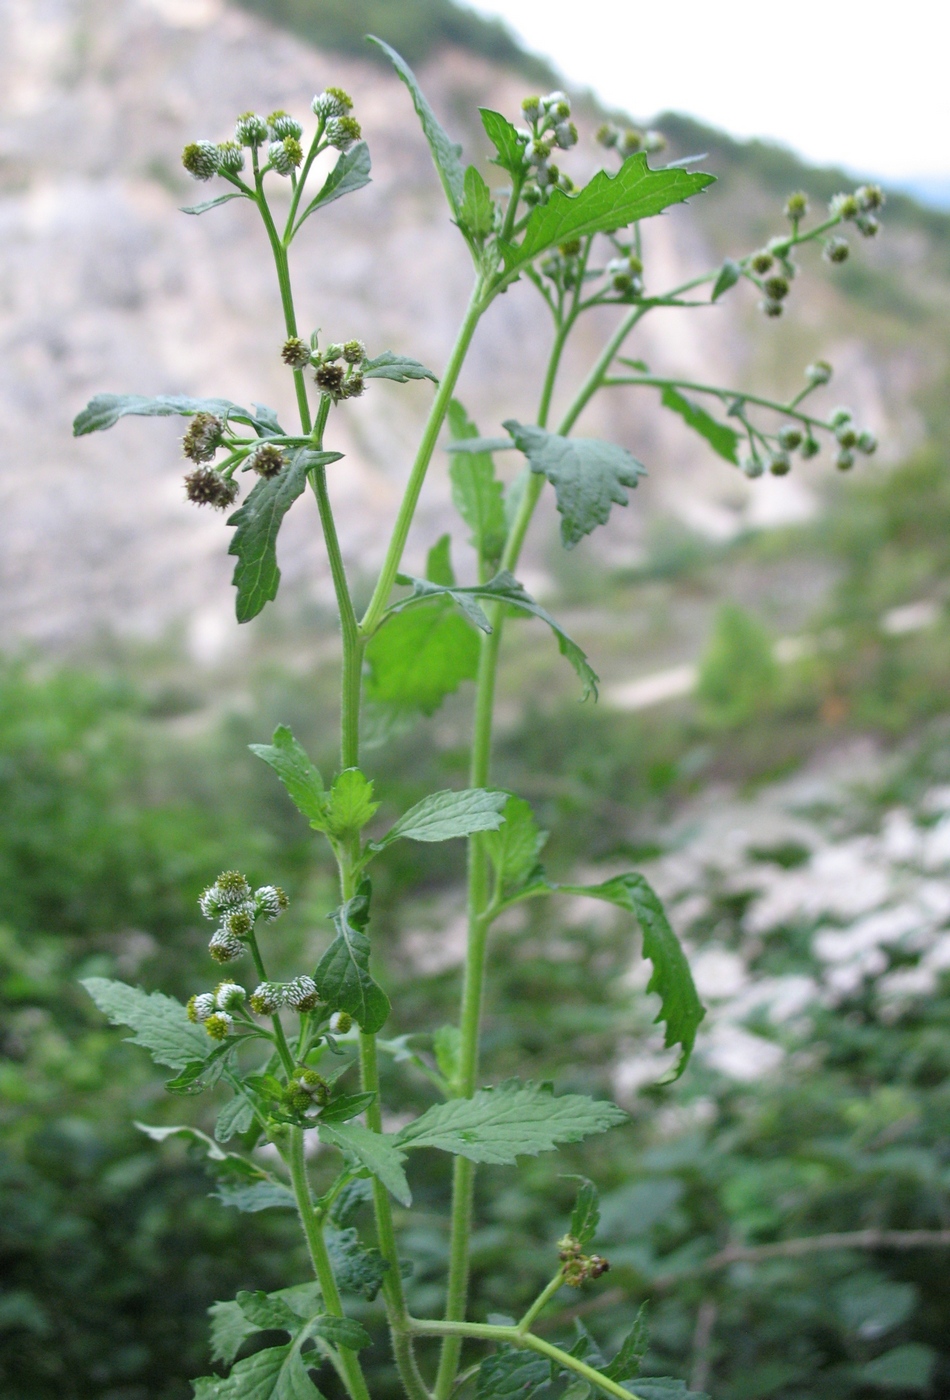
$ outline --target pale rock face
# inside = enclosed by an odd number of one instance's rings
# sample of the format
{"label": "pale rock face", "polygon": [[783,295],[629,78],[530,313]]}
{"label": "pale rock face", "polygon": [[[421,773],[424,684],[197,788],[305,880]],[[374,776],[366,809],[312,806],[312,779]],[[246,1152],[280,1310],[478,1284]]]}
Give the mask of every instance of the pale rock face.
{"label": "pale rock face", "polygon": [[[153,635],[196,607],[194,655],[213,657],[236,642],[225,521],[184,503],[179,422],[127,420],[104,436],[72,441],[70,419],[96,391],[211,394],[271,404],[293,421],[291,382],[278,357],[283,331],[270,260],[254,210],[234,203],[195,220],[177,212],[213,189],[189,181],[177,162],[186,140],[225,138],[238,111],[282,107],[305,117],[314,91],[333,81],[351,90],[373,154],[374,184],[313,219],[293,249],[301,329],[411,354],[440,372],[466,299],[471,276],[466,250],[450,224],[407,93],[393,76],[363,61],[322,54],[216,0],[0,0],[0,157],[0,229],[5,251],[0,277],[1,399],[4,427],[0,456],[0,640],[63,645],[100,630]],[[581,431],[622,441],[647,463],[652,476],[601,535],[604,558],[632,558],[649,509],[673,510],[696,528],[724,539],[749,520],[797,519],[814,507],[811,471],[754,489],[649,399],[614,390],[585,415]],[[334,414],[329,444],[347,454],[329,475],[347,562],[357,572],[378,564],[432,386],[374,384],[364,398]],[[490,309],[458,391],[486,432],[510,415],[530,422],[550,336],[546,310],[528,285],[518,285]],[[732,379],[750,367],[750,326],[764,333],[747,305],[733,299],[706,318],[662,312],[629,349],[655,366]],[[450,50],[421,72],[434,104],[472,152],[486,156],[472,98],[515,114],[523,89],[518,78]],[[280,557],[287,591],[322,599],[330,592],[316,511],[307,499],[296,506],[281,536]],[[689,210],[676,210],[645,230],[656,283],[677,280],[713,258]],[[846,340],[835,347],[845,362],[837,387],[879,434],[907,408],[881,397],[889,375]],[[437,454],[406,560],[415,569],[451,516],[445,457]],[[614,317],[606,313],[586,322],[565,363],[565,378],[584,372]],[[546,501],[526,564],[537,571],[555,528],[554,508]],[[586,140],[565,162],[578,177],[591,170],[594,147]],[[457,130],[463,97],[473,116],[467,130]],[[813,293],[807,316],[820,316],[820,297]]]}

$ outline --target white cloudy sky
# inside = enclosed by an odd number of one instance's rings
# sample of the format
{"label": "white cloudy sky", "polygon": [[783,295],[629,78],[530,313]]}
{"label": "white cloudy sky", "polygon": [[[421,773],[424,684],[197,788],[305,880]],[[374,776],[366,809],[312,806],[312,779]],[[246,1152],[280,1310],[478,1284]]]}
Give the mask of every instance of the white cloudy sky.
{"label": "white cloudy sky", "polygon": [[800,0],[782,4],[759,0],[469,0],[472,9],[502,17],[530,49],[547,55],[572,83],[593,88],[606,102],[645,118],[665,108],[691,113],[738,136],[762,135],[792,146],[811,161],[834,164],[897,181],[950,178],[950,4],[943,0]]}

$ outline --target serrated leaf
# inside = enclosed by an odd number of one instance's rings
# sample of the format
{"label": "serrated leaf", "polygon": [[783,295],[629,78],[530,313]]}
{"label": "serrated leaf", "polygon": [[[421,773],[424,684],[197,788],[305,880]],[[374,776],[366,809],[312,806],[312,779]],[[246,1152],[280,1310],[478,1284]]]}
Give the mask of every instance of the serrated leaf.
{"label": "serrated leaf", "polygon": [[374,849],[381,850],[399,838],[423,842],[438,842],[470,835],[475,832],[496,830],[503,822],[502,810],[508,799],[508,794],[481,789],[466,789],[460,791],[446,790],[432,794],[423,799],[402,816],[379,842],[373,843]]}
{"label": "serrated leaf", "polygon": [[330,916],[337,929],[337,935],[315,970],[314,977],[321,998],[335,1009],[347,1011],[365,1032],[374,1033],[382,1028],[391,1010],[388,998],[369,973],[370,943],[364,931],[368,922],[371,888],[369,880],[364,877],[356,895],[345,903]]}
{"label": "serrated leaf", "polygon": [[594,1239],[600,1221],[599,1201],[597,1189],[589,1179],[577,1178],[581,1183],[571,1217],[570,1232],[583,1247]]}
{"label": "serrated leaf", "polygon": [[236,529],[227,553],[237,557],[232,582],[237,591],[236,614],[239,623],[247,622],[260,613],[265,605],[276,597],[280,579],[276,553],[276,541],[284,516],[306,487],[308,474],[312,469],[340,460],[343,454],[323,452],[301,447],[293,451],[286,466],[274,477],[260,479],[240,508],[229,517],[227,524]]}
{"label": "serrated leaf", "polygon": [[[480,559],[489,567],[495,567],[502,554],[507,534],[502,483],[496,479],[491,453],[453,451],[450,460],[449,471],[455,507],[471,531],[470,542]],[[462,440],[478,441],[478,430],[459,401],[452,399],[447,414],[454,449]]]}
{"label": "serrated leaf", "polygon": [[469,165],[464,172],[463,197],[459,213],[459,225],[476,243],[481,244],[492,232],[494,225],[494,204],[489,187],[475,166]]}
{"label": "serrated leaf", "polygon": [[365,1328],[358,1322],[352,1319],[324,1314],[313,1323],[310,1329],[312,1333],[334,1346],[346,1348],[357,1351],[372,1345],[372,1340]]}
{"label": "serrated leaf", "polygon": [[450,1088],[457,1092],[461,1065],[461,1033],[458,1027],[453,1025],[445,1025],[437,1028],[433,1036],[433,1046],[437,1067]]}
{"label": "serrated leaf", "polygon": [[211,1047],[206,1033],[189,1021],[185,1007],[175,999],[159,992],[148,993],[118,981],[99,977],[82,979],[81,984],[113,1025],[127,1026],[135,1032],[127,1041],[147,1049],[156,1063],[181,1072],[198,1060],[207,1061]]}
{"label": "serrated leaf", "polygon": [[520,175],[525,170],[525,145],[518,138],[517,131],[513,124],[501,114],[491,109],[479,108],[484,129],[496,152],[493,162],[506,170],[513,175]]}
{"label": "serrated leaf", "polygon": [[369,149],[365,141],[359,141],[346,152],[341,153],[336,163],[327,176],[319,192],[309,203],[296,222],[294,234],[315,210],[365,186],[370,182],[371,159]]}
{"label": "serrated leaf", "polygon": [[359,1092],[352,1094],[342,1095],[335,1099],[321,1111],[320,1122],[330,1123],[345,1122],[363,1112],[376,1098],[375,1092]]}
{"label": "serrated leaf", "polygon": [[734,465],[738,465],[739,434],[729,426],[720,422],[709,414],[706,410],[668,385],[662,390],[661,403],[676,413],[709,443],[717,454]]}
{"label": "serrated leaf", "polygon": [[229,1141],[233,1136],[245,1133],[254,1121],[254,1110],[252,1104],[240,1095],[236,1095],[225,1104],[219,1112],[216,1120],[215,1135],[216,1140],[222,1143]]}
{"label": "serrated leaf", "polygon": [[250,744],[249,748],[276,772],[292,801],[315,829],[324,830],[326,826],[328,800],[321,774],[287,726],[279,725],[274,732],[271,745]]}
{"label": "serrated leaf", "polygon": [[365,653],[368,669],[365,691],[368,701],[399,713],[418,711],[431,716],[464,681],[476,679],[480,647],[477,636],[449,600],[443,598],[394,616],[371,637]]}
{"label": "serrated leaf", "polygon": [[568,438],[531,426],[523,426],[515,420],[508,420],[503,425],[511,434],[518,447],[527,457],[532,471],[543,474],[555,488],[558,510],[562,516],[561,535],[565,548],[572,548],[598,525],[606,524],[613,504],[627,506],[627,488],[635,488],[640,477],[646,474],[644,466],[624,448],[598,439]]}
{"label": "serrated leaf", "polygon": [[373,800],[373,783],[356,767],[342,770],[331,787],[327,811],[327,827],[331,835],[340,839],[359,833],[377,811],[379,804]]}
{"label": "serrated leaf", "polygon": [[527,1400],[536,1390],[550,1383],[551,1373],[550,1363],[544,1358],[527,1350],[506,1349],[484,1359],[479,1367],[475,1393],[478,1400]]}
{"label": "serrated leaf", "polygon": [[637,1376],[649,1343],[649,1329],[647,1317],[647,1303],[643,1302],[640,1306],[633,1324],[616,1355],[604,1369],[604,1374],[609,1378],[622,1383]]}
{"label": "serrated leaf", "polygon": [[[218,1301],[209,1307],[212,1359],[230,1365],[244,1341],[257,1330],[259,1325],[249,1319],[238,1301]],[[289,1308],[296,1319],[295,1330],[306,1320],[316,1315],[323,1308],[318,1284],[306,1283],[260,1296]]]}
{"label": "serrated leaf", "polygon": [[509,795],[503,811],[504,823],[500,828],[485,835],[485,846],[502,890],[508,887],[522,885],[535,870],[540,853],[547,839],[548,833],[539,829],[529,802],[514,795]]}
{"label": "serrated leaf", "polygon": [[224,419],[230,419],[256,426],[255,416],[246,409],[226,399],[162,395],[152,397],[137,395],[99,394],[74,418],[73,435],[77,437],[109,429],[125,416],[191,416],[199,412],[207,412]]}
{"label": "serrated leaf", "polygon": [[464,177],[460,161],[461,147],[451,141],[439,122],[423,93],[414,74],[405,61],[395,50],[376,36],[368,35],[368,39],[386,54],[401,79],[409,90],[426,138],[447,199],[454,216],[458,219],[463,197]]}
{"label": "serrated leaf", "polygon": [[412,380],[428,379],[438,384],[437,376],[415,359],[387,351],[370,360],[364,361],[363,369],[364,378],[380,378],[402,383]]}
{"label": "serrated leaf", "polygon": [[235,1300],[244,1317],[258,1330],[285,1330],[292,1335],[299,1329],[302,1319],[289,1305],[285,1300],[276,1295],[271,1296],[262,1291],[238,1291]]}
{"label": "serrated leaf", "polygon": [[321,1394],[310,1379],[307,1366],[294,1342],[283,1346],[268,1348],[242,1360],[233,1367],[227,1382],[228,1389],[224,1393],[228,1400],[314,1400]]}
{"label": "serrated leaf", "polygon": [[611,903],[632,913],[639,923],[643,939],[643,955],[653,963],[653,972],[647,990],[659,994],[662,1006],[655,1020],[665,1022],[665,1046],[681,1045],[681,1055],[675,1070],[662,1082],[671,1082],[682,1075],[692,1052],[698,1027],[706,1013],[698,997],[687,960],[678,939],[667,918],[661,900],[640,874],[619,875],[599,885],[560,885],[562,891],[585,895]]}
{"label": "serrated leaf", "polygon": [[292,1190],[281,1183],[269,1181],[258,1181],[248,1184],[235,1185],[223,1181],[211,1196],[225,1206],[233,1208],[245,1213],[256,1213],[269,1208],[296,1209],[296,1203]]}
{"label": "serrated leaf", "polygon": [[546,204],[536,206],[529,217],[521,244],[501,246],[506,274],[512,274],[527,266],[545,251],[570,239],[623,228],[634,222],[657,214],[674,204],[684,201],[713,182],[714,176],[680,169],[650,170],[645,153],[639,152],[628,157],[614,176],[601,169],[578,194],[570,195],[558,189],[553,190]]}
{"label": "serrated leaf", "polygon": [[349,1180],[334,1199],[329,1210],[330,1218],[336,1226],[342,1229],[351,1226],[361,1208],[371,1202],[373,1195],[372,1183],[364,1178]]}
{"label": "serrated leaf", "polygon": [[331,1144],[355,1159],[381,1181],[399,1203],[407,1207],[411,1205],[411,1195],[403,1167],[404,1153],[394,1138],[353,1123],[334,1125],[320,1125],[319,1132],[321,1141]]}
{"label": "serrated leaf", "polygon": [[360,1293],[371,1302],[377,1295],[389,1265],[376,1247],[363,1247],[354,1228],[328,1229],[325,1233],[325,1239],[339,1288],[347,1292]]}
{"label": "serrated leaf", "polygon": [[714,302],[727,291],[737,284],[741,275],[741,268],[733,259],[726,259],[723,263],[713,287],[710,300]]}
{"label": "serrated leaf", "polygon": [[218,196],[214,198],[194,206],[180,207],[179,212],[189,215],[199,215],[235,199],[250,197],[239,191],[233,191]]}
{"label": "serrated leaf", "polygon": [[577,1095],[554,1096],[550,1090],[537,1084],[510,1082],[492,1090],[480,1090],[472,1097],[435,1105],[396,1135],[396,1142],[405,1148],[434,1147],[475,1161],[497,1164],[514,1164],[519,1155],[533,1155],[553,1149],[562,1143],[575,1142],[627,1120],[627,1115],[614,1104]]}

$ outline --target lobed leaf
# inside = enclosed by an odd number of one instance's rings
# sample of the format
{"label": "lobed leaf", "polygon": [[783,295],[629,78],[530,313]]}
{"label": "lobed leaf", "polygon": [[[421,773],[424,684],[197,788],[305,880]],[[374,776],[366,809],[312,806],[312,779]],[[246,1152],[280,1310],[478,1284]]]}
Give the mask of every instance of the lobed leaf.
{"label": "lobed leaf", "polygon": [[250,744],[249,748],[275,771],[294,804],[316,829],[326,829],[328,799],[320,772],[287,726],[279,725],[275,730],[270,745]]}
{"label": "lobed leaf", "polygon": [[113,1025],[127,1026],[135,1032],[128,1041],[147,1049],[156,1063],[181,1072],[198,1061],[204,1062],[209,1056],[211,1045],[206,1034],[200,1028],[189,1021],[185,1007],[174,998],[159,992],[148,993],[118,981],[99,977],[82,979],[81,984]]}
{"label": "lobed leaf", "polygon": [[373,843],[374,849],[381,850],[400,838],[424,842],[438,842],[470,835],[475,832],[496,830],[504,821],[502,810],[508,800],[508,794],[481,789],[467,789],[460,791],[446,790],[428,795],[402,816],[379,842]]}
{"label": "lobed leaf", "polygon": [[383,1184],[400,1204],[407,1207],[411,1205],[411,1194],[403,1167],[404,1155],[397,1139],[371,1130],[359,1124],[349,1123],[336,1125],[321,1124],[319,1130],[320,1140],[337,1147],[364,1167]]}
{"label": "lobed leaf", "polygon": [[667,386],[662,390],[661,404],[676,413],[709,443],[717,454],[734,465],[738,465],[739,459],[738,451],[740,436],[734,429],[711,416],[706,410],[671,386]]}
{"label": "lobed leaf", "polygon": [[302,447],[294,450],[287,465],[273,478],[259,480],[241,507],[229,517],[227,524],[236,530],[227,553],[238,557],[232,581],[237,590],[236,612],[238,623],[247,622],[260,613],[266,603],[276,597],[280,579],[276,553],[276,541],[284,516],[305,489],[309,471],[341,459],[342,454],[324,452]]}
{"label": "lobed leaf", "polygon": [[657,992],[662,1000],[656,1020],[665,1022],[665,1046],[681,1045],[681,1055],[675,1070],[662,1082],[672,1082],[683,1074],[692,1052],[698,1027],[705,1015],[705,1010],[699,999],[683,949],[667,918],[662,903],[643,876],[631,873],[615,877],[599,885],[559,885],[561,891],[585,895],[611,903],[632,913],[640,926],[643,939],[643,955],[653,963],[653,972],[647,990]]}
{"label": "lobed leaf", "polygon": [[536,1084],[510,1081],[495,1089],[481,1089],[472,1098],[458,1099],[435,1105],[398,1133],[395,1141],[404,1148],[433,1147],[479,1162],[513,1165],[519,1155],[534,1155],[603,1131],[627,1119],[627,1115],[614,1104],[578,1095],[554,1096],[549,1088]]}
{"label": "lobed leaf", "polygon": [[223,1143],[229,1141],[233,1136],[242,1134],[249,1129],[254,1119],[254,1110],[252,1104],[242,1096],[237,1094],[223,1106],[217,1116],[214,1133],[216,1140]]}
{"label": "lobed leaf", "polygon": [[635,488],[640,477],[646,474],[644,466],[623,447],[596,439],[569,438],[531,426],[523,426],[514,419],[503,423],[520,450],[525,453],[532,471],[543,474],[555,488],[558,510],[562,516],[561,535],[565,548],[572,548],[598,525],[607,524],[612,504],[626,506],[628,501],[626,488]]}
{"label": "lobed leaf", "polygon": [[382,1028],[391,1010],[387,996],[369,973],[370,943],[364,931],[369,918],[370,882],[364,877],[356,895],[345,903],[331,915],[338,933],[315,970],[314,977],[320,997],[334,1008],[347,1011],[365,1032],[374,1033]]}
{"label": "lobed leaf", "polygon": [[497,480],[491,455],[488,451],[464,452],[457,450],[464,441],[478,441],[478,430],[459,401],[454,399],[450,403],[447,415],[449,428],[453,438],[449,470],[454,505],[471,531],[470,542],[480,560],[490,567],[496,566],[504,548],[507,532],[504,509],[502,482]]}
{"label": "lobed leaf", "polygon": [[454,693],[464,681],[476,679],[480,646],[477,637],[448,598],[438,598],[429,603],[394,616],[371,637],[365,653],[368,667],[366,694],[367,700],[398,712],[418,710],[427,715],[434,714],[448,695]]}
{"label": "lobed leaf", "polygon": [[530,1351],[524,1350],[505,1349],[482,1360],[478,1371],[475,1394],[478,1400],[527,1400],[537,1390],[548,1385],[551,1378],[551,1365],[546,1359]]}
{"label": "lobed leaf", "polygon": [[344,1291],[363,1294],[370,1302],[376,1297],[382,1284],[385,1273],[389,1266],[377,1248],[363,1246],[354,1228],[326,1229],[325,1239],[339,1288]]}
{"label": "lobed leaf", "polygon": [[340,839],[359,833],[377,811],[380,803],[373,801],[373,783],[356,767],[342,770],[334,782],[330,792],[327,810],[327,828],[331,835]]}
{"label": "lobed leaf", "polygon": [[221,1400],[317,1400],[320,1393],[309,1377],[308,1368],[294,1342],[281,1346],[268,1348],[242,1360],[235,1365],[220,1391]]}
{"label": "lobed leaf", "polygon": [[211,1195],[223,1205],[234,1208],[245,1213],[255,1213],[269,1208],[296,1209],[296,1202],[292,1191],[280,1182],[260,1180],[246,1185],[236,1185],[225,1182],[219,1183],[217,1190]]}
{"label": "lobed leaf", "polygon": [[372,1340],[365,1328],[358,1322],[353,1319],[324,1314],[315,1321],[310,1329],[312,1333],[334,1346],[347,1348],[356,1351],[372,1345]]}
{"label": "lobed leaf", "polygon": [[367,39],[386,54],[399,76],[408,89],[419,118],[447,199],[454,216],[458,220],[464,195],[464,177],[460,161],[461,147],[451,141],[439,122],[423,93],[413,72],[400,54],[376,36],[368,34]]}
{"label": "lobed leaf", "polygon": [[365,378],[380,378],[402,383],[412,380],[428,379],[437,385],[439,381],[436,375],[416,360],[387,350],[373,359],[364,362],[362,371]]}

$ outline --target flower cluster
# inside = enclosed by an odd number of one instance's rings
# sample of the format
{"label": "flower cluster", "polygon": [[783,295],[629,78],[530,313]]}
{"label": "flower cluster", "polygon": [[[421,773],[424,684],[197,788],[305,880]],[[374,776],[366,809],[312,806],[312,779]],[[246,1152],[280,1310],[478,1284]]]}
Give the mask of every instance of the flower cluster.
{"label": "flower cluster", "polygon": [[312,360],[316,367],[314,377],[316,385],[335,402],[345,399],[360,397],[365,387],[363,368],[366,358],[366,347],[361,341],[354,339],[341,344],[332,342],[324,352],[313,351]]}
{"label": "flower cluster", "polygon": [[223,1040],[233,1033],[234,1025],[232,1013],[239,1010],[243,1005],[246,998],[246,990],[241,986],[229,979],[218,984],[214,992],[193,995],[187,1003],[187,1016],[192,1023],[204,1025],[206,1031],[213,1040]]}
{"label": "flower cluster", "polygon": [[[786,235],[772,238],[766,247],[751,254],[744,262],[764,294],[759,304],[762,313],[771,319],[783,315],[785,301],[797,270],[789,255],[793,242],[807,241],[829,228],[829,224],[853,222],[864,237],[873,237],[879,230],[880,225],[875,213],[883,207],[886,197],[878,185],[866,184],[849,193],[839,193],[829,201],[829,219],[810,235],[799,235],[799,225],[809,212],[808,196],[802,190],[791,194],[785,204],[785,215],[792,222],[793,233],[791,239]],[[832,264],[841,264],[849,258],[850,248],[847,238],[831,232],[823,241],[822,252],[825,259]]]}
{"label": "flower cluster", "polygon": [[326,1080],[314,1070],[305,1066],[298,1066],[286,1085],[283,1096],[286,1107],[295,1113],[302,1114],[323,1108],[329,1102],[330,1090]]}
{"label": "flower cluster", "polygon": [[522,102],[522,112],[529,126],[518,129],[518,136],[523,146],[525,163],[531,175],[522,188],[522,198],[530,205],[544,202],[552,189],[559,188],[568,193],[574,189],[573,182],[550,160],[554,149],[568,150],[577,144],[578,136],[576,127],[570,119],[571,111],[570,101],[563,91],[554,91],[543,97],[531,96]]}
{"label": "flower cluster", "polygon": [[315,1010],[320,1000],[316,985],[312,977],[303,973],[288,983],[262,982],[249,997],[249,1006],[257,1015],[272,1015],[284,1007],[300,1012]]}
{"label": "flower cluster", "polygon": [[199,465],[184,477],[184,482],[187,499],[198,505],[210,505],[218,509],[227,509],[237,497],[238,487],[231,479],[208,465],[222,444],[225,425],[221,418],[212,413],[203,411],[195,414],[191,420],[182,441],[183,456]]}
{"label": "flower cluster", "polygon": [[[182,165],[197,181],[206,181],[218,174],[235,182],[245,167],[245,149],[252,150],[256,171],[259,149],[267,143],[266,161],[262,171],[272,170],[284,177],[292,176],[304,161],[304,150],[301,142],[304,132],[302,124],[284,110],[276,110],[266,117],[249,111],[236,118],[234,138],[217,143],[202,138],[187,144],[182,153]],[[312,98],[312,109],[319,119],[318,137],[323,137],[319,149],[329,146],[344,152],[362,137],[360,125],[351,114],[353,100],[341,89],[332,87]]]}
{"label": "flower cluster", "polygon": [[586,1281],[598,1278],[610,1269],[610,1264],[606,1259],[598,1255],[585,1255],[579,1242],[575,1236],[567,1234],[558,1241],[558,1257],[562,1264],[562,1275],[564,1283],[576,1288]]}
{"label": "flower cluster", "polygon": [[232,961],[243,955],[246,943],[251,939],[256,921],[262,917],[272,922],[287,908],[288,900],[283,890],[275,886],[264,886],[252,892],[246,878],[238,872],[230,871],[221,874],[212,886],[205,890],[198,901],[205,918],[221,921],[209,944],[209,951],[214,960],[221,963]]}
{"label": "flower cluster", "polygon": [[650,129],[645,131],[634,127],[620,127],[610,122],[605,122],[599,127],[595,138],[599,144],[608,149],[615,149],[623,159],[639,151],[651,154],[663,150],[666,144],[664,136],[658,131]]}
{"label": "flower cluster", "polygon": [[313,98],[311,106],[313,111],[324,125],[324,133],[327,143],[342,152],[347,150],[362,137],[360,123],[351,115],[353,103],[349,95],[340,87],[329,87]]}

